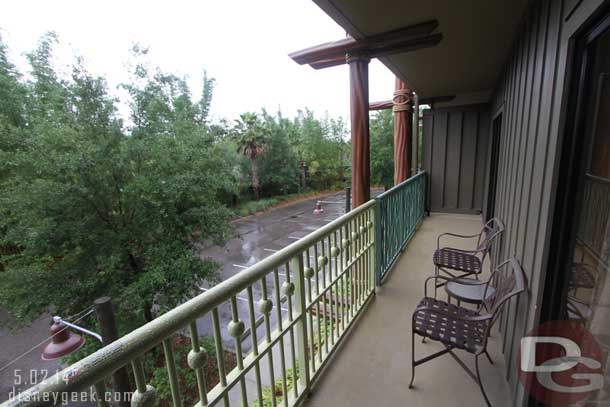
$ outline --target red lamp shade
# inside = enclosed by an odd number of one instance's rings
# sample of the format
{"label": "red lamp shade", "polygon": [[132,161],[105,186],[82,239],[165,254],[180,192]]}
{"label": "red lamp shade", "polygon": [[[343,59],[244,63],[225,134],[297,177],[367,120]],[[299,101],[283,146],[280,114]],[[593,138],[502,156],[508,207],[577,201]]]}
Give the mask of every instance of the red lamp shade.
{"label": "red lamp shade", "polygon": [[53,340],[44,349],[42,355],[42,360],[54,360],[67,355],[81,348],[85,341],[83,337],[72,332],[67,327],[67,326],[60,322],[56,322],[49,328],[49,333]]}

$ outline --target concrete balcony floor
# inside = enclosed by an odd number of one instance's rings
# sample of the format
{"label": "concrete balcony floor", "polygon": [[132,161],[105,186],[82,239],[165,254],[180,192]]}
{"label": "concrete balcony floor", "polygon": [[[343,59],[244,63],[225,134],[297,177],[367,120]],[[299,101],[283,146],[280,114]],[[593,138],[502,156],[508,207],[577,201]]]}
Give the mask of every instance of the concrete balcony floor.
{"label": "concrete balcony floor", "polygon": [[[433,214],[425,219],[372,302],[341,345],[316,384],[311,395],[302,405],[309,407],[403,407],[483,406],[485,403],[478,386],[465,372],[450,355],[445,355],[417,367],[414,388],[408,389],[411,371],[411,320],[412,312],[423,295],[423,286],[425,278],[433,274],[432,254],[436,246],[436,238],[440,233],[449,232],[464,234],[478,233],[482,226],[480,216]],[[494,407],[511,407],[509,388],[504,378],[504,360],[501,351],[501,338],[495,326],[487,348],[495,364],[491,366],[484,356],[480,361],[481,373],[486,391]],[[416,336],[416,355],[418,359],[442,349],[442,345],[428,340],[425,344],[421,344],[421,337]],[[458,349],[457,355],[474,369],[474,356]],[[481,279],[488,279],[490,262],[486,261],[486,270]],[[455,247],[469,248],[454,241],[447,239]],[[445,294],[440,288],[439,295],[443,299]]]}

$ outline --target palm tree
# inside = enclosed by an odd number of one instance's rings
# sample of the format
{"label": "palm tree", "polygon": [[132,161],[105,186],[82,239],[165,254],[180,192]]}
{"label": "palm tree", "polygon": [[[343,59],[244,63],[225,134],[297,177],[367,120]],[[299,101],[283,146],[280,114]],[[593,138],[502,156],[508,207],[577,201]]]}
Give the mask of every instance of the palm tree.
{"label": "palm tree", "polygon": [[245,113],[240,115],[240,119],[236,121],[236,124],[233,130],[234,137],[237,145],[237,151],[243,154],[249,158],[251,163],[251,168],[252,186],[256,200],[260,199],[260,182],[258,176],[257,158],[263,153],[270,136],[269,131],[260,119],[256,113]]}

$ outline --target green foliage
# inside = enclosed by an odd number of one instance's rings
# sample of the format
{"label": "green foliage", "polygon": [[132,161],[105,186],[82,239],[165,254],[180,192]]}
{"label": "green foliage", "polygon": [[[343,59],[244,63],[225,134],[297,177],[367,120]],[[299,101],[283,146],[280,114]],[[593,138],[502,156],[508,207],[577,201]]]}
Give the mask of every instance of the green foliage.
{"label": "green foliage", "polygon": [[393,185],[394,160],[393,157],[393,118],[391,110],[381,110],[371,117],[370,124],[370,145],[371,179],[372,184],[377,185],[382,185],[388,188]]}
{"label": "green foliage", "polygon": [[277,198],[269,198],[265,199],[261,199],[257,201],[249,201],[239,205],[234,211],[236,215],[241,217],[254,214],[258,212],[266,209],[275,205],[279,202]]}
{"label": "green foliage", "polygon": [[317,190],[324,190],[342,188],[349,182],[349,145],[344,140],[346,136],[346,129],[343,121],[326,118],[319,120],[310,110],[301,111],[295,119],[285,119],[279,111],[274,117],[263,110],[260,115],[249,113],[243,115],[232,130],[233,140],[238,151],[248,157],[250,164],[240,163],[241,173],[249,175],[248,187],[252,187],[255,199],[266,197],[293,193],[310,189]]}
{"label": "green foliage", "polygon": [[291,121],[283,118],[279,112],[276,119],[263,111],[263,118],[265,127],[269,130],[269,137],[266,143],[266,146],[260,159],[260,180],[262,188],[267,195],[277,195],[286,194],[298,190],[299,184],[299,161],[295,150],[290,143],[291,137],[294,137],[294,132],[297,130]]}
{"label": "green foliage", "polygon": [[[276,400],[276,404],[279,405],[283,402],[284,394],[283,379],[279,377],[275,382],[273,387],[264,387],[262,391],[262,403],[263,407],[273,407],[273,394],[275,394]],[[299,369],[298,364],[293,368],[286,368],[286,385],[288,393],[293,389],[295,382],[299,377],[298,373]],[[253,401],[251,405],[254,407],[258,407],[260,404],[258,399]]]}
{"label": "green foliage", "polygon": [[[196,374],[194,370],[189,367],[186,362],[188,353],[192,349],[189,341],[174,343],[174,357],[176,364],[176,371],[180,386],[182,390],[181,394],[184,405],[195,405],[198,400],[198,394],[192,390],[197,388]],[[156,389],[161,405],[170,405],[172,401],[170,382],[167,370],[160,362],[164,357],[160,348],[155,348],[152,353],[146,360],[145,370],[152,373],[150,384]],[[203,350],[208,356],[208,360],[215,362],[215,350],[212,336],[202,336],[200,340]],[[154,366],[160,364],[162,366]]]}
{"label": "green foliage", "polygon": [[[95,298],[105,295],[115,298],[123,333],[175,305],[195,294],[193,287],[200,280],[213,278],[218,264],[198,258],[197,244],[203,240],[221,241],[229,235],[228,217],[234,213],[228,207],[247,202],[234,211],[241,215],[253,213],[303,191],[343,186],[348,176],[349,146],[344,140],[346,131],[343,121],[317,117],[307,109],[294,119],[266,113],[244,113],[232,127],[225,119],[210,124],[209,113],[215,82],[204,71],[202,92],[198,101],[193,99],[186,79],[148,65],[148,49],[133,45],[129,81],[121,86],[128,93],[129,121],[124,124],[117,114],[118,100],[108,92],[106,79],[89,73],[82,58],[76,58],[67,74],[55,69],[53,49],[59,41],[55,33],[47,33],[27,56],[30,66],[29,75],[23,77],[9,59],[8,52],[0,37],[0,266],[3,283],[0,287],[0,303],[20,322],[25,323],[52,309],[65,316],[87,309]],[[255,197],[272,197],[249,203],[251,187]]]}
{"label": "green foliage", "polygon": [[298,144],[297,151],[301,160],[307,168],[304,184],[312,186],[316,189],[328,189],[338,185],[342,187],[347,180],[346,167],[349,167],[349,145],[343,141],[347,132],[341,117],[337,120],[326,118],[318,121],[310,110],[301,111],[295,122],[298,129],[298,138],[295,143]]}
{"label": "green foliage", "polygon": [[249,158],[251,165],[250,171],[251,179],[251,185],[256,199],[260,199],[260,183],[258,171],[258,160],[265,150],[269,141],[270,135],[270,130],[256,113],[243,113],[232,130],[233,137],[237,147],[237,152]]}
{"label": "green foliage", "polygon": [[[87,308],[97,296],[110,295],[116,299],[118,307],[134,322],[143,314],[150,320],[152,304],[162,312],[193,294],[194,281],[212,276],[216,265],[197,256],[192,245],[202,239],[220,240],[227,236],[229,211],[220,200],[221,195],[235,190],[230,161],[226,160],[223,149],[206,136],[206,128],[185,114],[204,102],[192,102],[184,82],[165,76],[145,77],[144,93],[133,92],[133,97],[141,104],[155,109],[133,112],[140,121],[131,128],[132,136],[125,134],[115,114],[115,100],[108,95],[104,80],[86,72],[80,60],[74,65],[71,80],[60,79],[52,64],[52,46],[56,41],[55,35],[47,35],[29,56],[33,79],[24,84],[27,91],[24,107],[27,125],[15,126],[19,120],[1,121],[2,140],[0,153],[3,157],[0,202],[0,244],[19,247],[18,253],[1,256],[4,267],[0,301],[19,321],[28,322],[51,307],[66,315]],[[180,92],[169,92],[175,84]]]}

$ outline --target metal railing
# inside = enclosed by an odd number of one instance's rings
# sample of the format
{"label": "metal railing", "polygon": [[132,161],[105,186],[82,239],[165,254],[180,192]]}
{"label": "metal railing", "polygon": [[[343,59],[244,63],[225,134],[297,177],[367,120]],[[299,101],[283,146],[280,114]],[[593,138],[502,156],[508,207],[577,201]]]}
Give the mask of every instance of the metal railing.
{"label": "metal railing", "polygon": [[425,208],[426,173],[422,171],[408,179],[376,197],[376,268],[377,284],[380,285],[403,249],[413,235],[417,227],[423,219]]}
{"label": "metal railing", "polygon": [[[154,347],[163,351],[174,407],[182,407],[184,390],[176,366],[180,362],[173,348],[175,334],[190,336],[190,350],[186,364],[196,373],[196,389],[199,400],[198,407],[221,405],[263,406],[264,397],[270,397],[272,405],[294,406],[310,391],[313,382],[338,344],[374,293],[375,279],[375,201],[371,200],[307,236],[150,322],[5,402],[1,406],[55,405],[57,395],[86,391],[93,385],[101,407],[108,393],[103,382],[117,369],[130,364],[136,386],[131,406],[152,407],[157,392],[148,382],[143,360]],[[206,380],[207,356],[201,345],[200,330],[209,331],[214,340],[216,367],[219,383],[212,387]],[[229,345],[235,353],[236,366],[228,372],[224,356]],[[264,321],[259,330],[256,323],[261,315]],[[281,396],[276,395],[277,382],[281,388]],[[273,391],[263,392],[270,385]]]}

